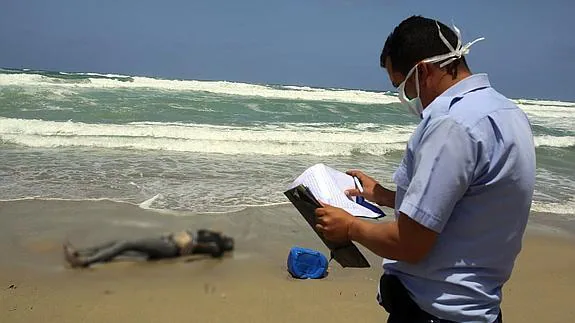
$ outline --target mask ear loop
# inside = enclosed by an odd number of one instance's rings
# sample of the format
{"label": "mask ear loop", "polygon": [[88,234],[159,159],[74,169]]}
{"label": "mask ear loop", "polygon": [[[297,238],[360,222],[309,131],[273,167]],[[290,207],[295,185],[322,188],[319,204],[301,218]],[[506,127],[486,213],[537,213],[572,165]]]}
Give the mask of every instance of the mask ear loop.
{"label": "mask ear loop", "polygon": [[[417,65],[421,62],[418,62],[408,73],[406,76],[406,77],[403,82],[399,85],[398,90],[400,93],[401,91],[400,99],[400,101],[402,96],[406,98],[404,99],[409,99],[407,96],[406,92],[405,94],[405,86],[409,78],[413,73],[413,72],[417,70]],[[403,100],[402,101],[403,103]]]}
{"label": "mask ear loop", "polygon": [[407,81],[412,74],[415,74],[416,92],[417,96],[415,97],[419,97],[420,93],[419,83],[418,72],[418,65],[424,62],[425,61],[421,61],[417,63],[416,63],[413,68],[407,75],[405,79],[400,86],[398,90],[403,92],[403,96],[407,99],[414,99],[408,97],[406,92],[405,91],[405,86],[407,82]]}

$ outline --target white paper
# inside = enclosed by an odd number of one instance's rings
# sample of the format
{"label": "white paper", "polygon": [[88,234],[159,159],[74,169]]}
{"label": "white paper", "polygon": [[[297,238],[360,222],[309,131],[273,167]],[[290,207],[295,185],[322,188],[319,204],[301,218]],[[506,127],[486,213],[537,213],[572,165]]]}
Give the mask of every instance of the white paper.
{"label": "white paper", "polygon": [[353,177],[345,173],[329,167],[323,164],[316,164],[303,172],[289,187],[289,189],[296,187],[299,185],[305,185],[319,201],[345,210],[349,213],[357,217],[378,218],[382,216],[374,212],[365,207],[354,202],[345,194],[345,190],[356,188]]}

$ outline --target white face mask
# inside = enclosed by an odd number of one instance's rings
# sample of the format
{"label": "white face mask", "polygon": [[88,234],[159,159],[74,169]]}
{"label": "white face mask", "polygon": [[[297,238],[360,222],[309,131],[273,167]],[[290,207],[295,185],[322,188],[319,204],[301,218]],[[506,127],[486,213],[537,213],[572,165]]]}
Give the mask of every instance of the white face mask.
{"label": "white face mask", "polygon": [[[457,45],[454,49],[453,47],[442,34],[439,24],[436,22],[438,28],[439,36],[450,52],[425,59],[417,63],[408,73],[404,81],[398,86],[398,96],[401,103],[407,107],[408,111],[420,118],[422,117],[423,106],[419,96],[420,96],[419,80],[417,70],[418,65],[421,63],[436,63],[441,61],[445,61],[440,64],[440,68],[441,68],[469,53],[469,48],[475,43],[485,38],[481,37],[463,46],[461,44],[461,34],[458,28],[454,25],[453,28],[457,36]],[[416,98],[409,99],[405,93],[405,86],[406,82],[415,70],[415,76]]]}

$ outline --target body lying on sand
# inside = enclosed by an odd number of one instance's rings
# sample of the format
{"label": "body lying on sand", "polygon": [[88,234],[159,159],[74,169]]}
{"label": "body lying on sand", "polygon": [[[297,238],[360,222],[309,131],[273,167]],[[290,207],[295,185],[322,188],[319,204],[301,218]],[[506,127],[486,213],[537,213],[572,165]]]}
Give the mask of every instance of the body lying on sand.
{"label": "body lying on sand", "polygon": [[205,254],[214,257],[221,257],[226,252],[234,250],[234,239],[218,232],[202,229],[194,233],[192,230],[188,230],[151,237],[131,240],[115,240],[107,242],[94,246],[80,249],[76,248],[69,242],[64,243],[64,253],[66,261],[74,268],[81,267],[87,267],[93,264],[98,263],[109,262],[121,256],[142,256],[149,260],[157,260],[199,254]]}

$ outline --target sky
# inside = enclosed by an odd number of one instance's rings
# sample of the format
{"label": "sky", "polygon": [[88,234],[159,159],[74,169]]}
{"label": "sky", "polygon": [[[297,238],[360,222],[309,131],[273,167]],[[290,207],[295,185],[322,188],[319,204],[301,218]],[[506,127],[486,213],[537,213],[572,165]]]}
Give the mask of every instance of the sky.
{"label": "sky", "polygon": [[239,81],[243,82],[361,89],[381,91],[394,90],[385,71],[379,67],[379,55],[386,38],[396,25],[410,15],[418,14],[458,26],[462,32],[464,43],[483,36],[485,40],[474,45],[467,59],[472,71],[488,73],[493,86],[508,97],[548,99],[575,101],[575,37],[574,0],[523,1],[467,0],[423,1],[371,0],[181,0],[109,0],[89,1],[67,0],[0,0],[0,67],[66,71],[113,73],[180,79]]}

